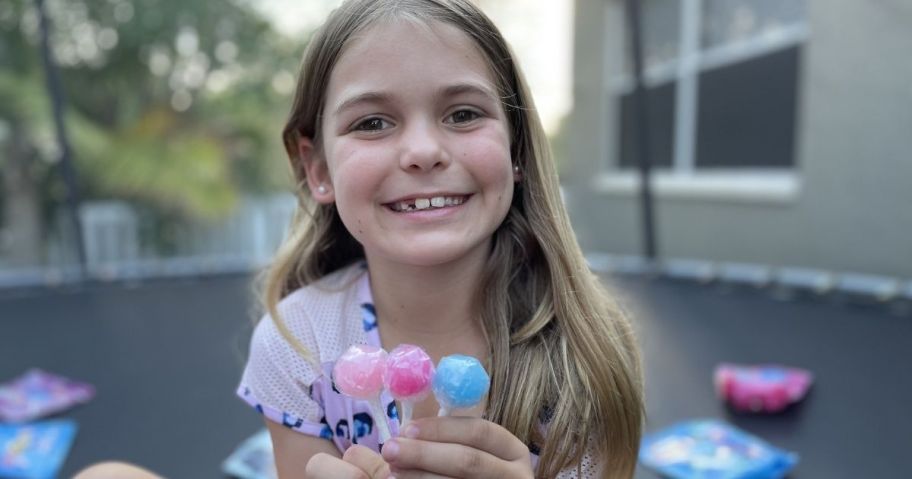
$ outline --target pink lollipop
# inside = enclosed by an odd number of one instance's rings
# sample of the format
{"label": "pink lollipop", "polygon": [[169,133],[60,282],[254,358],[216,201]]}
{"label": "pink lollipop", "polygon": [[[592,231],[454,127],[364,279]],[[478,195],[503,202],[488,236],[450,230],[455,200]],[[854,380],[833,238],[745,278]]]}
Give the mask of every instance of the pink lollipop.
{"label": "pink lollipop", "polygon": [[412,417],[413,405],[426,398],[430,391],[434,373],[434,365],[432,360],[422,348],[412,345],[404,344],[395,348],[388,356],[386,369],[383,375],[384,384],[394,398],[400,402],[402,407],[402,429]]}
{"label": "pink lollipop", "polygon": [[379,428],[379,443],[383,444],[391,437],[384,411],[380,403],[380,396],[383,386],[383,378],[388,355],[383,349],[374,346],[357,344],[352,346],[341,356],[337,359],[333,371],[333,381],[339,391],[350,397],[367,401],[369,404],[376,423]]}

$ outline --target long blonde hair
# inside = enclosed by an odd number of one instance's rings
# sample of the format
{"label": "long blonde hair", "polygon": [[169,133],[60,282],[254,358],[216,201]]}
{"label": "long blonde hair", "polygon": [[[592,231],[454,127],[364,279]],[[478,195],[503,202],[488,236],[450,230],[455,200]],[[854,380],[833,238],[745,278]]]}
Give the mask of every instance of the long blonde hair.
{"label": "long blonde hair", "polygon": [[[345,228],[333,205],[317,205],[311,200],[298,152],[299,139],[309,138],[320,148],[320,119],[331,71],[353,36],[381,20],[406,19],[429,25],[438,22],[453,25],[472,38],[488,62],[510,126],[512,162],[523,172],[505,220],[494,234],[490,258],[479,286],[481,321],[490,345],[492,382],[485,417],[509,430],[519,439],[540,448],[539,477],[554,477],[564,468],[581,464],[583,453],[595,454],[605,477],[631,477],[635,467],[644,414],[640,358],[631,325],[587,267],[560,198],[558,181],[548,144],[526,83],[506,42],[492,22],[468,0],[349,0],[333,12],[312,38],[305,55],[290,116],[282,134],[299,187],[296,192],[300,204],[289,235],[264,278],[263,302],[281,332],[304,357],[313,359],[285,327],[277,311],[277,303],[289,293],[365,256],[362,247]],[[548,441],[542,434],[541,423],[546,423]]]}

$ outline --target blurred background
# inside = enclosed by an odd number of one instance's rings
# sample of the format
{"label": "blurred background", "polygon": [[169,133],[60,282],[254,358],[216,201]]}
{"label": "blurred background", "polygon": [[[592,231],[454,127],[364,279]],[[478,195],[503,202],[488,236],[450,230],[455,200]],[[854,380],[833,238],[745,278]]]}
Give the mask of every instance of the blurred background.
{"label": "blurred background", "polygon": [[[638,0],[638,16],[625,0],[476,0],[508,37],[523,65],[557,158],[563,190],[576,232],[591,263],[636,315],[644,347],[651,430],[691,416],[723,417],[803,455],[794,477],[898,477],[912,424],[900,406],[912,399],[912,384],[905,369],[912,359],[912,66],[912,0]],[[251,324],[259,313],[250,282],[281,242],[296,200],[279,134],[289,109],[300,57],[311,33],[339,0],[1,0],[0,5],[0,352],[0,383],[34,365],[95,383],[97,399],[73,413],[81,428],[64,473],[106,458],[133,460],[173,477],[219,477],[219,462],[263,423],[232,395],[244,361]],[[770,423],[731,415],[713,397],[710,374],[721,360],[792,363],[818,372],[814,402]],[[878,414],[832,425],[854,405],[871,399],[867,391],[877,391]],[[879,449],[859,437],[882,434],[888,446]]]}
{"label": "blurred background", "polygon": [[[281,239],[295,203],[280,132],[289,109],[300,58],[310,33],[340,1],[336,0],[293,0],[188,2],[172,0],[45,1],[51,68],[59,80],[49,85],[42,53],[43,29],[34,0],[13,0],[0,4],[2,81],[0,85],[0,145],[2,149],[2,186],[0,192],[0,285],[57,284],[85,277],[96,279],[245,271],[264,265]],[[547,126],[552,133],[569,108],[571,5],[563,2],[489,2],[482,2],[502,23],[531,71]]]}
{"label": "blurred background", "polygon": [[677,261],[695,274],[726,274],[812,283],[824,289],[839,282],[889,295],[900,294],[912,276],[912,163],[909,152],[912,123],[912,64],[905,59],[912,46],[912,2],[900,0],[859,3],[847,0],[642,0],[643,114],[648,143],[639,145],[635,83],[624,1],[580,1],[575,2],[573,106],[565,141],[568,160],[562,172],[572,198],[572,213],[585,250],[623,257],[645,255],[638,163],[644,155],[652,164],[654,250],[666,263]]}

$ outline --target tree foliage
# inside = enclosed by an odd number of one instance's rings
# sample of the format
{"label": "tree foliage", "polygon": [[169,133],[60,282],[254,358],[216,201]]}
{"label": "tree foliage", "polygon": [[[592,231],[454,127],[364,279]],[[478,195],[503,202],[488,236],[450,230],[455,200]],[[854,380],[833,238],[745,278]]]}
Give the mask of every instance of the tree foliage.
{"label": "tree foliage", "polygon": [[[240,192],[268,190],[284,183],[285,177],[279,130],[286,111],[304,40],[282,37],[250,6],[237,0],[45,0],[52,27],[51,48],[58,63],[67,107],[66,117],[83,195],[89,198],[126,198],[169,214],[192,218],[215,218],[229,212]],[[52,181],[59,154],[54,138],[39,48],[38,15],[32,0],[6,0],[0,6],[0,146],[10,144],[13,133],[27,146],[0,156],[4,169],[13,164],[10,155],[19,155],[18,164],[27,164],[31,179],[42,188],[42,196],[53,203],[61,189]]]}

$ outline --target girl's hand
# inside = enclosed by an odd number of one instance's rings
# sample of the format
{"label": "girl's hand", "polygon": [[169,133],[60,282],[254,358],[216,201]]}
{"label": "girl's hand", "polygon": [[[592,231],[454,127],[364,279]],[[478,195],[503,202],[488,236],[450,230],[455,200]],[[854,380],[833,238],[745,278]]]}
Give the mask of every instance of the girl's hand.
{"label": "girl's hand", "polygon": [[437,417],[412,420],[401,435],[385,444],[382,450],[382,456],[390,466],[396,479],[427,478],[532,478],[533,474],[529,451],[526,445],[501,426],[483,419],[467,417]]}
{"label": "girl's hand", "polygon": [[308,462],[304,474],[305,478],[321,479],[326,478],[353,479],[388,479],[390,475],[390,467],[380,455],[363,446],[354,445],[348,448],[341,459],[325,453],[315,454]]}

